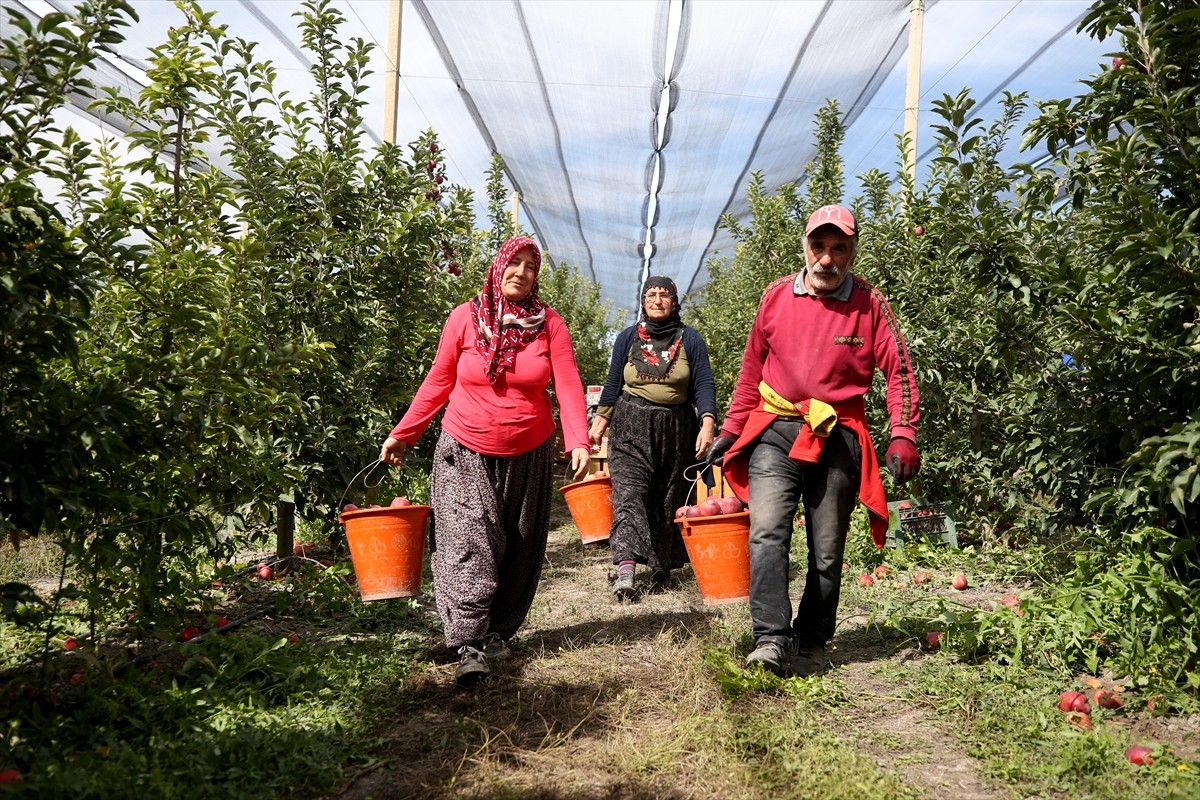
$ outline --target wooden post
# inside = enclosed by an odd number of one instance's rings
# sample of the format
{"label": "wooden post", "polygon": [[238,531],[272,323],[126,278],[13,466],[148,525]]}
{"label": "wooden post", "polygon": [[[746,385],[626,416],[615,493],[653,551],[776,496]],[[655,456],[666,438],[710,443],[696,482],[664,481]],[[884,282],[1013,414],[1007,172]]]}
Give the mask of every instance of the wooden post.
{"label": "wooden post", "polygon": [[513,228],[516,229],[519,224],[519,209],[520,197],[519,192],[514,191],[512,198],[512,204],[511,217]]}
{"label": "wooden post", "polygon": [[383,140],[388,143],[395,144],[397,124],[397,103],[399,78],[403,0],[390,0],[389,5],[387,50],[385,54],[388,61],[385,77]]}
{"label": "wooden post", "polygon": [[906,148],[904,156],[904,169],[915,187],[916,181],[917,133],[920,92],[921,54],[925,0],[911,0],[910,13],[904,133],[906,138]]}

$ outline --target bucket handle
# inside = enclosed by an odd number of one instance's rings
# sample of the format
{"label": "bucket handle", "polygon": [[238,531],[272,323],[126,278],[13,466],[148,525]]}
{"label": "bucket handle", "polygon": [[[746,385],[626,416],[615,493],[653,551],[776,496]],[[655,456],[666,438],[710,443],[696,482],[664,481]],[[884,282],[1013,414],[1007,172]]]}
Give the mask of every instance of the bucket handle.
{"label": "bucket handle", "polygon": [[369,477],[376,467],[385,463],[381,460],[377,459],[361,470],[350,480],[347,486],[343,491],[336,506],[335,511],[339,514],[344,504],[344,501],[348,493],[360,476],[363,476],[363,485],[368,490],[376,488],[383,482],[383,475],[373,484],[369,483]]}

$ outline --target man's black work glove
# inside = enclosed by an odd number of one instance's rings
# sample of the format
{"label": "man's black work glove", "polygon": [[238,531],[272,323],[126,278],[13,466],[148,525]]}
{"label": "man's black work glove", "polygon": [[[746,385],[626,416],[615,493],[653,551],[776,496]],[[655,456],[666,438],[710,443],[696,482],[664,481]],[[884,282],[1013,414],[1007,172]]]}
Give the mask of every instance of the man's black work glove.
{"label": "man's black work glove", "polygon": [[723,456],[736,441],[736,437],[729,435],[722,435],[715,439],[710,447],[704,462],[706,466],[711,466],[715,464],[719,466],[723,464]]}
{"label": "man's black work glove", "polygon": [[920,466],[920,456],[915,444],[907,438],[897,436],[892,438],[886,457],[886,464],[897,486],[904,483],[918,474]]}

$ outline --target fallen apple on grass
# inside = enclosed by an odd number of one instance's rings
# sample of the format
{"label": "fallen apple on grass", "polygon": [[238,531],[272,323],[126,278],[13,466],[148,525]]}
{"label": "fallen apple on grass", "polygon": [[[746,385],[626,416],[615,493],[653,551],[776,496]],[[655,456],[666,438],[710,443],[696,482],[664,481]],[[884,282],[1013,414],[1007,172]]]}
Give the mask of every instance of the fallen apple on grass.
{"label": "fallen apple on grass", "polygon": [[925,640],[927,645],[930,650],[936,650],[940,649],[942,632],[938,631],[931,631],[926,634]]}
{"label": "fallen apple on grass", "polygon": [[875,581],[874,577],[868,573],[862,573],[858,578],[859,585],[865,587],[871,586]]}
{"label": "fallen apple on grass", "polygon": [[952,587],[956,590],[965,590],[969,585],[968,580],[964,573],[961,572],[956,574],[952,580]]}
{"label": "fallen apple on grass", "polygon": [[891,575],[892,569],[886,564],[881,564],[874,569],[874,577],[877,579],[883,579]]}
{"label": "fallen apple on grass", "polygon": [[927,572],[918,572],[913,574],[913,583],[916,585],[924,585],[930,583],[932,580],[932,575]]}
{"label": "fallen apple on grass", "polygon": [[274,576],[274,571],[268,564],[262,564],[257,567],[256,573],[259,578],[263,580],[271,580]]}
{"label": "fallen apple on grass", "polygon": [[1128,761],[1137,765],[1153,765],[1152,748],[1142,745],[1134,745],[1127,748],[1125,755]]}
{"label": "fallen apple on grass", "polygon": [[1067,721],[1071,724],[1084,730],[1091,731],[1093,728],[1089,713],[1073,711],[1067,713]]}
{"label": "fallen apple on grass", "polygon": [[1077,691],[1068,690],[1061,693],[1058,703],[1058,707],[1061,711],[1068,712],[1076,712],[1090,714],[1091,708],[1085,695]]}
{"label": "fallen apple on grass", "polygon": [[67,637],[64,641],[63,645],[65,649],[69,651],[77,649],[78,643],[75,637]]}
{"label": "fallen apple on grass", "polygon": [[189,626],[184,628],[180,631],[179,638],[180,642],[186,642],[196,638],[200,635],[200,631],[197,627]]}
{"label": "fallen apple on grass", "polygon": [[1098,689],[1091,695],[1091,701],[1096,705],[1102,708],[1110,710],[1115,710],[1123,708],[1124,704],[1122,700],[1112,691],[1108,689]]}
{"label": "fallen apple on grass", "polygon": [[293,550],[295,556],[303,557],[307,556],[308,553],[315,545],[311,543],[295,543]]}
{"label": "fallen apple on grass", "polygon": [[223,628],[229,625],[229,619],[225,616],[219,616],[216,621],[217,628]]}

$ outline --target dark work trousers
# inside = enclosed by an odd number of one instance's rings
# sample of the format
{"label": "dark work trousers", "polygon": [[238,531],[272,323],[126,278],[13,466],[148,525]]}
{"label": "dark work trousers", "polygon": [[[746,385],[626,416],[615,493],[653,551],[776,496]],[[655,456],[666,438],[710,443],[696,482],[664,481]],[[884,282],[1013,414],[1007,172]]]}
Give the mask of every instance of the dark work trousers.
{"label": "dark work trousers", "polygon": [[614,406],[609,434],[608,455],[612,486],[613,522],[610,532],[610,547],[614,565],[629,559],[648,565],[651,570],[668,570],[680,567],[687,562],[687,555],[680,531],[674,521],[674,510],[687,501],[691,486],[683,473],[695,460],[695,443],[699,428],[692,405],[658,405],[623,393]]}
{"label": "dark work trousers", "polygon": [[547,544],[552,486],[553,436],[528,453],[509,457],[483,455],[468,449],[443,431],[435,448],[431,492],[434,521],[433,550],[430,557],[436,604],[443,623],[446,643],[451,649],[481,642],[487,633],[495,633],[505,640],[512,637],[528,615],[539,582]]}
{"label": "dark work trousers", "polygon": [[[844,550],[859,483],[861,449],[854,432],[839,424],[825,442],[818,464],[795,461],[787,456],[804,422],[800,419],[778,418],[754,445],[748,464],[749,488],[751,585],[750,608],[755,644],[772,640],[786,647],[794,640],[800,643],[823,644],[831,638],[836,626]],[[808,551],[807,575],[796,617],[792,623],[789,590],[789,559],[795,515],[800,501],[804,506]]]}

